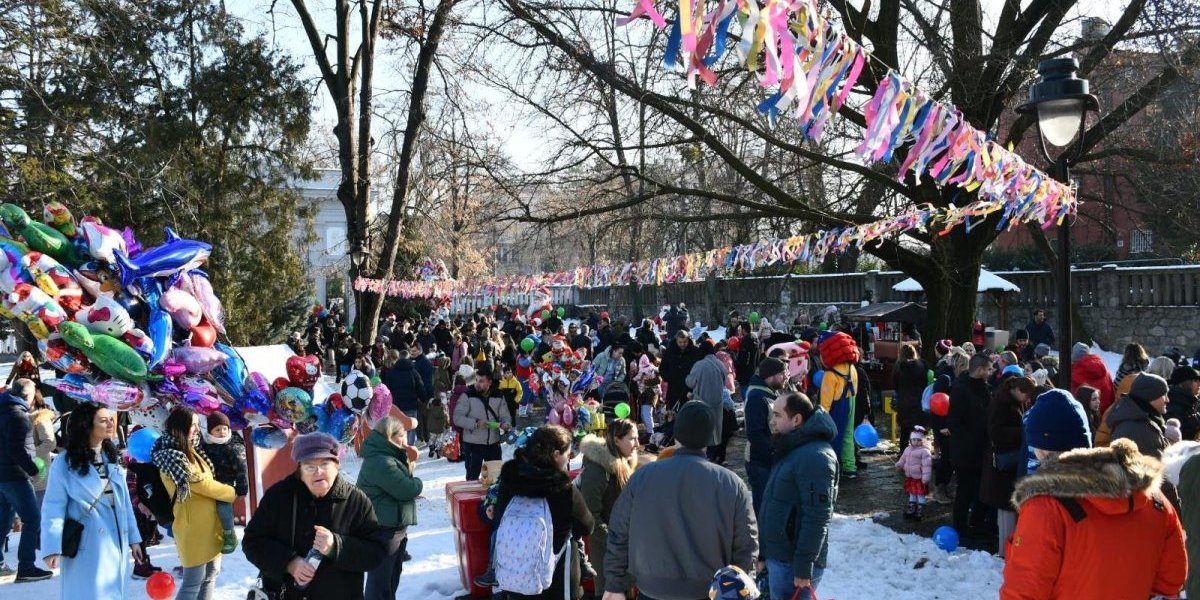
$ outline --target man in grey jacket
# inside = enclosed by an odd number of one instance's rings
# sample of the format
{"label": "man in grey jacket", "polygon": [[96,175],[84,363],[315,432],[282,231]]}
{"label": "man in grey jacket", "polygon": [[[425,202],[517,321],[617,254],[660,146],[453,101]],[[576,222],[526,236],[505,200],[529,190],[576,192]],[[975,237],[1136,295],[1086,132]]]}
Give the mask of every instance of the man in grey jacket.
{"label": "man in grey jacket", "polygon": [[703,358],[694,365],[686,378],[686,384],[692,391],[692,400],[700,401],[709,408],[714,422],[705,446],[709,448],[708,456],[710,460],[714,460],[714,449],[722,443],[723,404],[723,395],[727,373],[725,366],[716,358],[714,346],[710,339],[699,345]]}
{"label": "man in grey jacket", "polygon": [[735,565],[748,572],[752,569],[757,549],[757,531],[750,491],[742,480],[730,471],[707,461],[703,453],[712,425],[711,411],[700,402],[690,401],[680,409],[674,421],[676,438],[681,446],[671,458],[645,465],[634,473],[611,511],[607,549],[604,562],[605,576],[604,600],[625,600],[625,591],[636,584],[642,600],[696,600],[706,598],[714,573],[724,566]]}
{"label": "man in grey jacket", "polygon": [[502,460],[501,442],[505,434],[512,426],[512,417],[503,396],[493,384],[494,375],[489,363],[484,362],[475,372],[475,384],[467,388],[457,402],[452,418],[454,425],[463,430],[461,447],[466,469],[466,481],[472,481],[478,479],[483,463],[490,460]]}

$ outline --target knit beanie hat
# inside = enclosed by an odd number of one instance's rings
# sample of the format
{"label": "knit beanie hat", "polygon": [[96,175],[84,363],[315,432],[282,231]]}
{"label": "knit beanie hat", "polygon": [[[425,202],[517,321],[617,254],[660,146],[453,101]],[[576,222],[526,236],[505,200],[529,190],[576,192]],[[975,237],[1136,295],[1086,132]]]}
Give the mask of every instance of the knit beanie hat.
{"label": "knit beanie hat", "polygon": [[683,446],[690,449],[699,449],[707,447],[713,428],[713,419],[711,411],[707,405],[694,399],[684,404],[676,415],[674,425],[675,439]]}
{"label": "knit beanie hat", "polygon": [[1034,353],[1035,357],[1040,358],[1044,357],[1049,355],[1050,351],[1050,346],[1044,343],[1039,343],[1035,348]]}
{"label": "knit beanie hat", "polygon": [[1091,447],[1091,434],[1083,406],[1064,390],[1052,389],[1038,396],[1033,406],[1026,414],[1026,434],[1028,443],[1031,447],[1049,451],[1064,451]]}
{"label": "knit beanie hat", "polygon": [[1175,368],[1171,374],[1169,382],[1172,385],[1179,385],[1188,381],[1200,379],[1200,371],[1198,371],[1194,368],[1186,366],[1181,366]]}
{"label": "knit beanie hat", "polygon": [[1150,402],[1168,394],[1169,388],[1168,383],[1161,377],[1150,373],[1142,372],[1137,375],[1133,383],[1129,392],[1129,396],[1135,400],[1139,400],[1143,402]]}
{"label": "knit beanie hat", "polygon": [[936,353],[940,356],[948,354],[953,346],[953,341],[947,338],[939,341],[936,346]]}
{"label": "knit beanie hat", "polygon": [[331,459],[340,462],[339,455],[340,448],[337,440],[328,434],[320,432],[315,432],[298,436],[294,441],[291,454],[294,461],[298,463],[310,460],[316,460]]}
{"label": "knit beanie hat", "polygon": [[1082,342],[1077,342],[1072,347],[1071,358],[1073,362],[1077,362],[1090,353],[1090,347]]}
{"label": "knit beanie hat", "polygon": [[230,421],[226,415],[218,411],[214,411],[206,417],[207,421],[207,430],[210,434],[216,427],[223,426],[230,427]]}
{"label": "knit beanie hat", "polygon": [[918,426],[920,425],[914,427],[910,435],[910,440],[919,440],[924,441],[926,437],[926,429],[922,426]]}
{"label": "knit beanie hat", "polygon": [[784,362],[776,358],[769,357],[762,360],[758,366],[758,376],[764,380],[781,373],[785,372],[786,366]]}

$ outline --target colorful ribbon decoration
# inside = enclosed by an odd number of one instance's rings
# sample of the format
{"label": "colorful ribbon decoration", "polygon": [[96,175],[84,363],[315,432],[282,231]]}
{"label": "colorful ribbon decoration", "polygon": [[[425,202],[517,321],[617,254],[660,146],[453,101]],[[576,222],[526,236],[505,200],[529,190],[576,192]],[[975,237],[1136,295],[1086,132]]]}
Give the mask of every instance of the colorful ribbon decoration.
{"label": "colorful ribbon decoration", "polygon": [[[725,54],[733,16],[741,22],[740,51],[744,68],[760,76],[760,85],[773,91],[757,108],[773,120],[786,113],[793,116],[806,139],[819,140],[829,119],[842,107],[872,55],[821,11],[816,0],[722,0],[705,15],[703,0],[679,0],[679,18],[672,24],[664,63],[673,67],[681,54],[692,86],[697,76],[710,85],[717,76],[711,67]],[[997,204],[986,212],[1004,211],[1000,229],[1037,220],[1045,229],[1077,211],[1077,199],[1071,187],[1044,175],[1011,150],[1003,147],[964,120],[956,108],[938,103],[894,70],[890,68],[863,111],[866,123],[863,141],[855,151],[866,162],[890,162],[898,148],[907,147],[907,154],[897,170],[900,181],[911,173],[918,182],[929,176],[938,186],[954,186]],[[661,28],[668,26],[658,13],[645,8],[642,0],[631,16],[618,21],[625,25],[645,15]]]}

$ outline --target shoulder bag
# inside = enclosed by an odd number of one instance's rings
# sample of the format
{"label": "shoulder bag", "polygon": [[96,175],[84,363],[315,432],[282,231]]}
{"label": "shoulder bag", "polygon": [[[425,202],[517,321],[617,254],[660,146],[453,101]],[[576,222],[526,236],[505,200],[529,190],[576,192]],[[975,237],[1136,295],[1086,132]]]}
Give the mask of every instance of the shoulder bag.
{"label": "shoulder bag", "polygon": [[[68,517],[64,519],[61,542],[61,555],[68,558],[74,558],[77,556],[81,543],[84,530],[84,525],[82,521]],[[106,482],[100,493],[92,502],[84,513],[84,518],[92,511],[99,500],[109,488],[112,479],[106,478]],[[105,467],[107,470],[107,463]]]}

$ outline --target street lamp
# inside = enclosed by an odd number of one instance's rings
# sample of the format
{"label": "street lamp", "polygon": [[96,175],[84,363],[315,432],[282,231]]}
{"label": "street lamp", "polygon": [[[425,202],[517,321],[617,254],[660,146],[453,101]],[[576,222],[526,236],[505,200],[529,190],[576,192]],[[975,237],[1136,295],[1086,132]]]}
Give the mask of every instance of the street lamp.
{"label": "street lamp", "polygon": [[349,254],[350,256],[351,262],[356,271],[364,265],[367,257],[367,252],[361,242],[355,242]]}
{"label": "street lamp", "polygon": [[[1078,62],[1073,58],[1042,60],[1038,65],[1039,79],[1030,89],[1029,101],[1015,109],[1019,114],[1036,113],[1039,133],[1039,148],[1043,156],[1054,165],[1053,177],[1066,185],[1070,180],[1070,166],[1079,160],[1084,148],[1083,133],[1088,112],[1098,110],[1097,98],[1089,93],[1089,81],[1076,76]],[[1058,233],[1058,263],[1057,267],[1059,318],[1059,385],[1064,389],[1071,389],[1072,310],[1070,222],[1064,219]],[[1051,156],[1047,144],[1063,150],[1057,158]],[[1071,145],[1077,139],[1079,143]]]}

